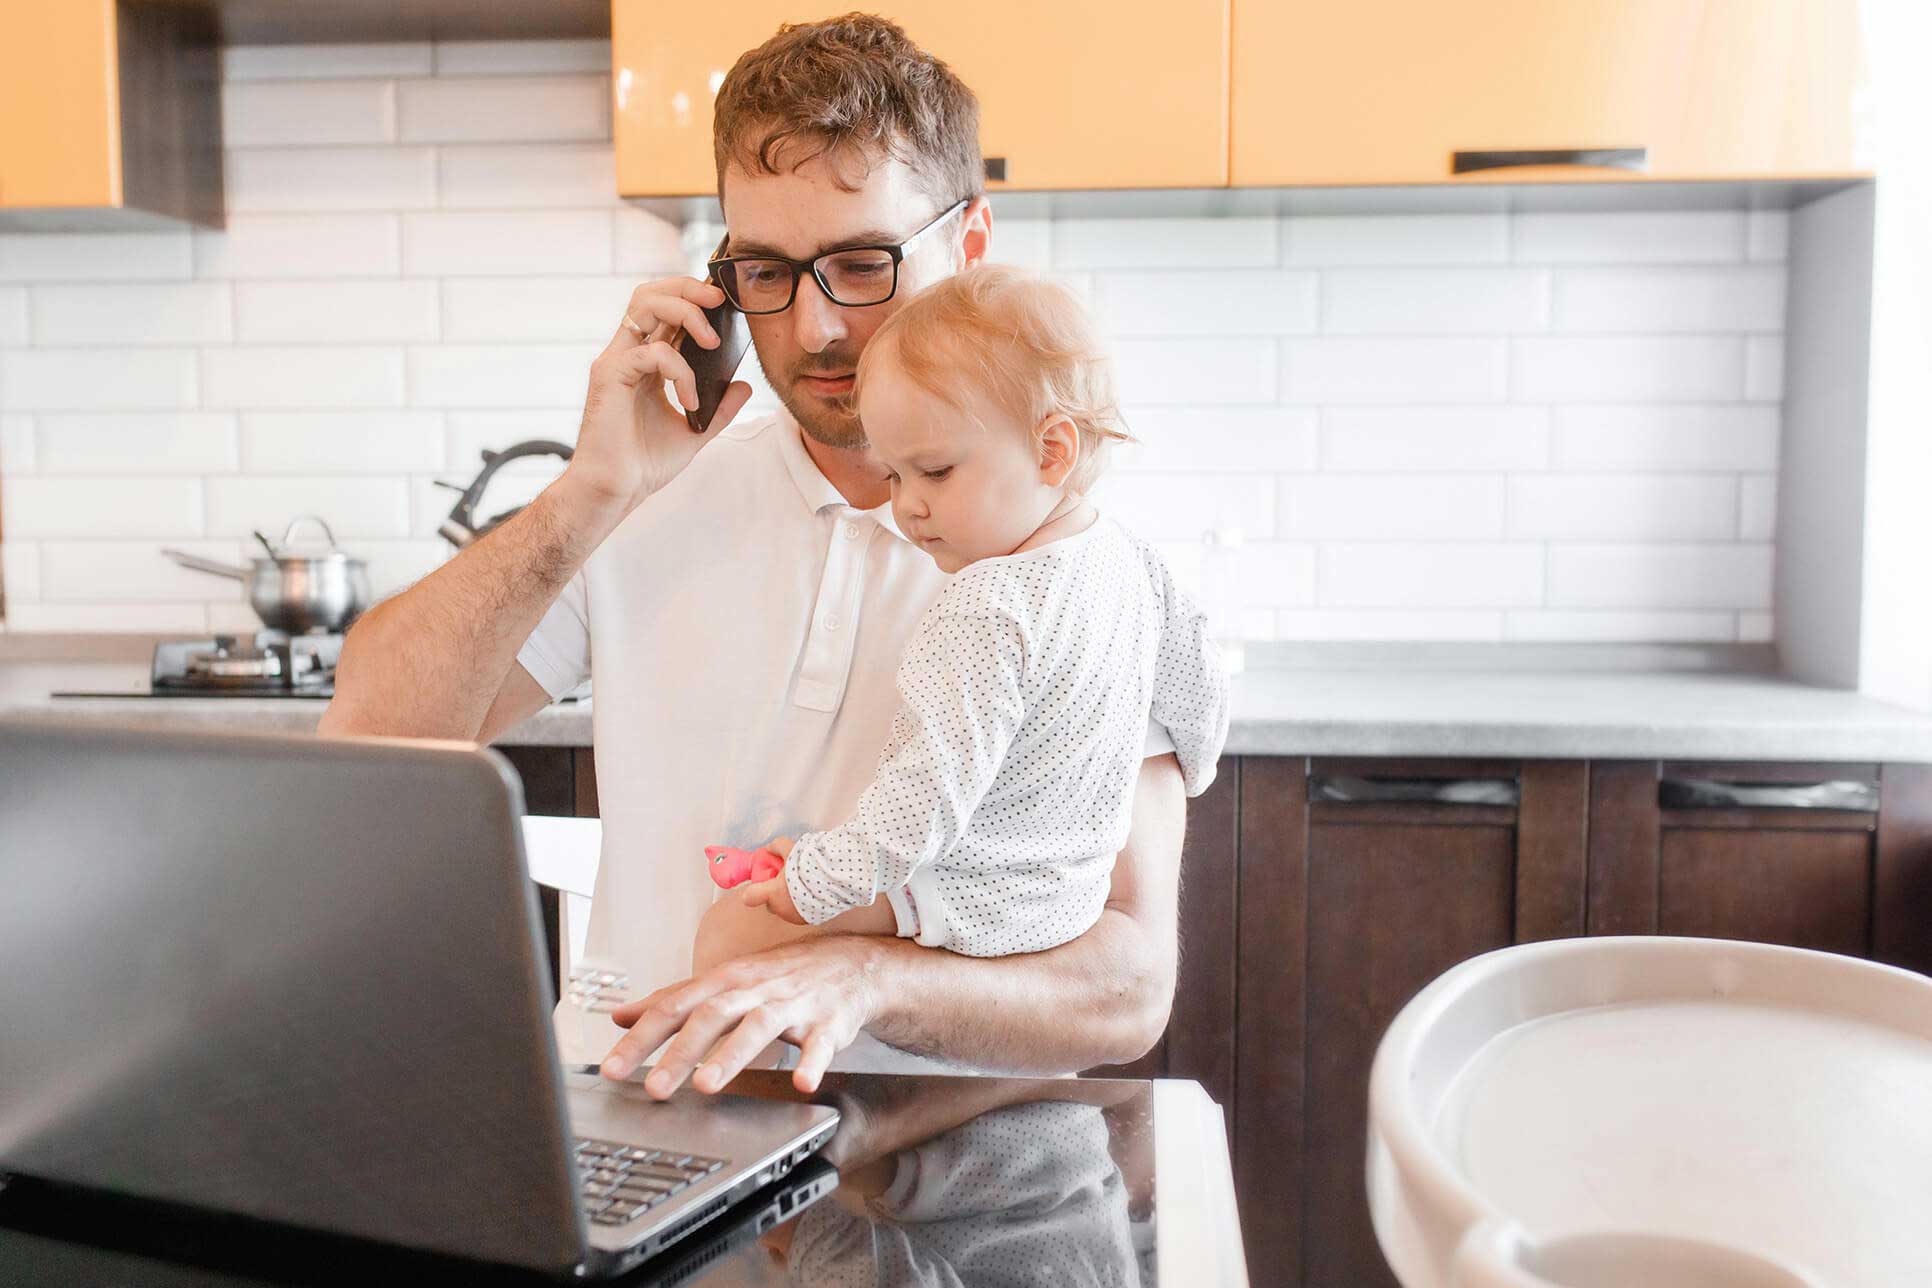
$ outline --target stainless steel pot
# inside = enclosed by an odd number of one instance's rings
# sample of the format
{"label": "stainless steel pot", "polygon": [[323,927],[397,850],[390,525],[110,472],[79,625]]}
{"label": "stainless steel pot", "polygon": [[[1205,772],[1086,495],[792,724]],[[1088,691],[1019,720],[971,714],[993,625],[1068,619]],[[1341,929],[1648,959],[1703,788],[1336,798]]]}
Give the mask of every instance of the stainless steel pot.
{"label": "stainless steel pot", "polygon": [[[366,562],[341,552],[329,526],[317,516],[303,514],[288,524],[279,547],[270,545],[268,557],[254,559],[248,569],[169,548],[160,552],[186,568],[240,580],[247,586],[251,605],[266,627],[294,635],[316,630],[338,633],[346,629],[372,602]],[[301,555],[287,553],[296,529],[308,521],[320,527],[329,544],[326,553]]]}

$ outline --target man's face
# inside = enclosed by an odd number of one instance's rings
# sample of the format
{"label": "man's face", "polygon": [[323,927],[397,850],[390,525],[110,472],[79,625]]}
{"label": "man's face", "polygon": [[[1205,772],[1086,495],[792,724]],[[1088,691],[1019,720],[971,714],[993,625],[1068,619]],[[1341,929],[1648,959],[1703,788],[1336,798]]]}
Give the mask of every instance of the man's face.
{"label": "man's face", "polygon": [[[794,304],[783,313],[746,317],[761,366],[776,394],[807,435],[824,446],[854,451],[867,443],[850,391],[861,351],[879,326],[916,291],[983,255],[990,219],[982,200],[932,231],[900,266],[897,291],[891,301],[852,309],[831,302],[808,273],[801,276]],[[842,172],[849,182],[855,170],[849,159],[841,173],[823,154],[791,167],[780,152],[778,174],[754,174],[728,167],[723,184],[731,255],[771,254],[801,261],[844,246],[901,244],[942,209],[915,182],[912,170],[903,161],[889,157],[872,165],[857,190],[849,191],[835,181]]]}

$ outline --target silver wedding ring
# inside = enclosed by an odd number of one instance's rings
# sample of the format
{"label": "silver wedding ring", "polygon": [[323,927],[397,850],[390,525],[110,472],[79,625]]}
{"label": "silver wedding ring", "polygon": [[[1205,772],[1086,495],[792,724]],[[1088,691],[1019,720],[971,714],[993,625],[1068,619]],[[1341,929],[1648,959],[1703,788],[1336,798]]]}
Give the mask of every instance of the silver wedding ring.
{"label": "silver wedding ring", "polygon": [[645,332],[643,328],[633,320],[626,310],[623,320],[624,325],[631,330],[641,339],[645,336]]}

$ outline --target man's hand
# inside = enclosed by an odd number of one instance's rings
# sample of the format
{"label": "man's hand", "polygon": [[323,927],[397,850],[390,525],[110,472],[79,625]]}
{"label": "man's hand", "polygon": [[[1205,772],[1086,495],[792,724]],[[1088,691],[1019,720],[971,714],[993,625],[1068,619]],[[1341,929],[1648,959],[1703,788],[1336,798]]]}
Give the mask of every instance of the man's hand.
{"label": "man's hand", "polygon": [[[611,341],[592,364],[587,397],[575,452],[565,474],[591,496],[626,512],[674,478],[717,431],[728,425],[752,393],[748,384],[734,381],[705,434],[693,434],[682,413],[699,405],[695,375],[671,339],[680,327],[705,348],[715,348],[721,340],[702,312],[723,302],[724,293],[716,284],[679,276],[643,285],[634,290],[627,312],[637,331],[621,318]],[[681,407],[674,407],[662,390],[666,380],[672,384]]]}
{"label": "man's hand", "polygon": [[666,1099],[688,1078],[700,1092],[715,1093],[752,1062],[772,1041],[781,1039],[801,1048],[792,1082],[801,1093],[813,1094],[834,1055],[852,1043],[875,1013],[878,966],[883,947],[872,936],[832,935],[811,938],[722,964],[694,978],[613,1009],[611,1020],[631,1030],[614,1046],[601,1067],[603,1075],[618,1081],[628,1077],[657,1047],[675,1036],[643,1086],[654,1099]]}

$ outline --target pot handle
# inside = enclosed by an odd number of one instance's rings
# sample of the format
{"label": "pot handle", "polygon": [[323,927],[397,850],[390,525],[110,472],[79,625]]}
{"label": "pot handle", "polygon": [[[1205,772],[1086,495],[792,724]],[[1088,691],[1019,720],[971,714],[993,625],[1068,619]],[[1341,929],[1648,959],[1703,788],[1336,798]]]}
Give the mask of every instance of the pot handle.
{"label": "pot handle", "polygon": [[251,581],[253,576],[252,570],[223,563],[171,548],[164,548],[160,552],[178,564],[189,569],[231,578],[247,583]]}
{"label": "pot handle", "polygon": [[313,513],[296,516],[288,525],[279,544],[280,549],[285,550],[290,546],[292,536],[303,523],[308,522],[319,526],[327,539],[332,552],[340,549],[330,526],[324,520]]}

